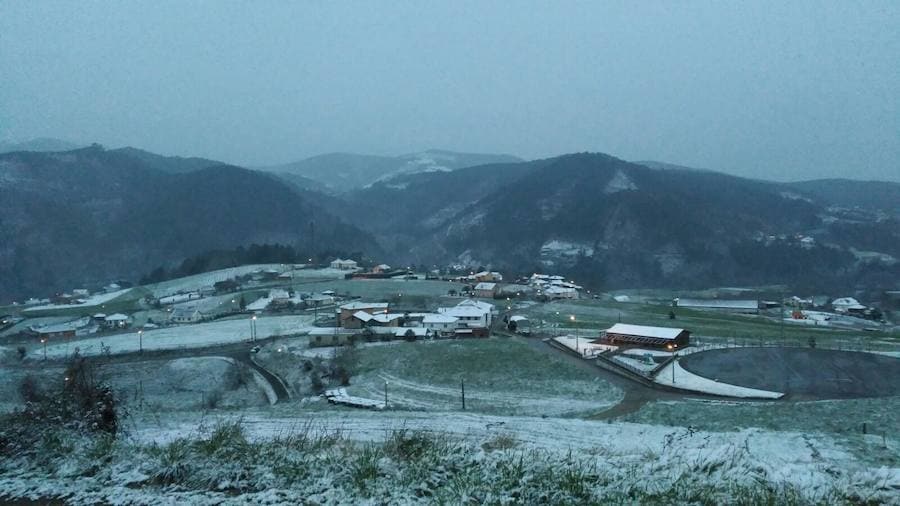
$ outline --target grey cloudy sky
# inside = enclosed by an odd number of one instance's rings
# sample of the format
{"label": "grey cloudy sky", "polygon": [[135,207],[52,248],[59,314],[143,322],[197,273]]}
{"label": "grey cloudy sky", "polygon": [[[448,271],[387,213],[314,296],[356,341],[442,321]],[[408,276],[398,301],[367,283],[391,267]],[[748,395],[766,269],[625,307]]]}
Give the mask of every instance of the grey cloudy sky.
{"label": "grey cloudy sky", "polygon": [[197,155],[248,165],[284,162],[330,151],[397,154],[434,147],[466,151],[511,153],[530,159],[577,151],[602,151],[630,160],[652,159],[758,177],[789,179],[828,177],[900,179],[900,2],[542,2],[63,2],[19,2],[0,0],[0,139],[17,140],[46,136],[113,146],[131,145],[166,154]]}

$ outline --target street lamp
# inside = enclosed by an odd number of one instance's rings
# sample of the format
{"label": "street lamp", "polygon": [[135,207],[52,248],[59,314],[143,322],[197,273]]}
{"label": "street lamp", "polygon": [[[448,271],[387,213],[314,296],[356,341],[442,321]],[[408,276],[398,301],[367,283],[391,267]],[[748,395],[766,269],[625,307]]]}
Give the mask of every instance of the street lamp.
{"label": "street lamp", "polygon": [[677,357],[677,343],[671,343],[666,346],[672,353],[672,383],[675,384],[675,369]]}
{"label": "street lamp", "polygon": [[44,359],[46,362],[47,358],[47,352],[46,343],[47,339],[42,337],[41,342],[43,345],[43,351]]}
{"label": "street lamp", "polygon": [[580,354],[580,345],[578,327],[576,323],[576,319],[575,315],[570,315],[570,321],[575,325],[576,335],[576,352]]}
{"label": "street lamp", "polygon": [[251,334],[251,341],[255,342],[256,340],[256,324],[257,316],[253,315],[250,320]]}
{"label": "street lamp", "polygon": [[143,350],[142,345],[142,340],[143,330],[139,330],[138,332],[139,338],[139,351],[141,354]]}

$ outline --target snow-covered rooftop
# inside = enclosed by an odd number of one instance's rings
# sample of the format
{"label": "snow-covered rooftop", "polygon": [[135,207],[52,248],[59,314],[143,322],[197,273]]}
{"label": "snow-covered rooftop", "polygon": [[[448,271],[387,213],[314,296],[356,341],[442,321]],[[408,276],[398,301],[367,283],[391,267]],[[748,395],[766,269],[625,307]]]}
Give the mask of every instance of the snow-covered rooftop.
{"label": "snow-covered rooftop", "polygon": [[759,305],[758,300],[730,300],[708,299],[701,299],[679,298],[677,304],[680,307],[715,308],[744,309],[758,309]]}
{"label": "snow-covered rooftop", "polygon": [[494,290],[497,285],[496,283],[490,282],[480,282],[475,286],[475,290]]}
{"label": "snow-covered rooftop", "polygon": [[355,302],[351,302],[340,306],[340,310],[351,310],[374,309],[387,309],[389,303],[362,302],[357,301]]}
{"label": "snow-covered rooftop", "polygon": [[456,317],[483,317],[487,312],[489,312],[474,306],[454,306],[456,307],[444,308],[438,308],[439,313]]}
{"label": "snow-covered rooftop", "polygon": [[674,339],[685,330],[684,329],[676,328],[658,327],[637,325],[617,323],[605,331],[609,334],[620,334],[663,339]]}
{"label": "snow-covered rooftop", "polygon": [[452,315],[446,314],[430,313],[425,315],[423,319],[423,323],[426,324],[433,323],[431,324],[446,323],[455,323],[458,319]]}
{"label": "snow-covered rooftop", "polygon": [[494,305],[489,303],[472,299],[466,299],[457,304],[457,307],[467,307],[465,306],[475,307],[487,312],[493,311]]}

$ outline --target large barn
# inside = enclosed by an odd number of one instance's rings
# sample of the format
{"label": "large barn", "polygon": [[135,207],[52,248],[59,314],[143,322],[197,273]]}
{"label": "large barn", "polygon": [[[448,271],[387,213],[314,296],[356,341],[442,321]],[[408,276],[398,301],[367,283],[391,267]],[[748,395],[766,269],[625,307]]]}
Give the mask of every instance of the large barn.
{"label": "large barn", "polygon": [[690,331],[678,328],[658,327],[625,324],[617,323],[605,331],[602,339],[610,345],[631,345],[645,347],[665,348],[672,345],[682,348],[689,344]]}

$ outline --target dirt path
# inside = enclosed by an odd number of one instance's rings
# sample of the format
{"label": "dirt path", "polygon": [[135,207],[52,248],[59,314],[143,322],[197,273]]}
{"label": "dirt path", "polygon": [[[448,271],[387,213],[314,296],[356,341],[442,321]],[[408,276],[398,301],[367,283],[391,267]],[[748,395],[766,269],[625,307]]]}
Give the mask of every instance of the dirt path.
{"label": "dirt path", "polygon": [[576,366],[593,373],[604,380],[623,390],[624,394],[623,400],[611,407],[588,416],[587,419],[594,420],[607,420],[616,419],[625,415],[636,412],[649,402],[661,400],[683,400],[691,398],[704,399],[717,398],[709,395],[693,395],[686,393],[672,392],[654,389],[636,382],[597,366],[591,361],[581,359],[547,344],[539,339],[527,339],[528,344],[537,351],[558,357]]}

